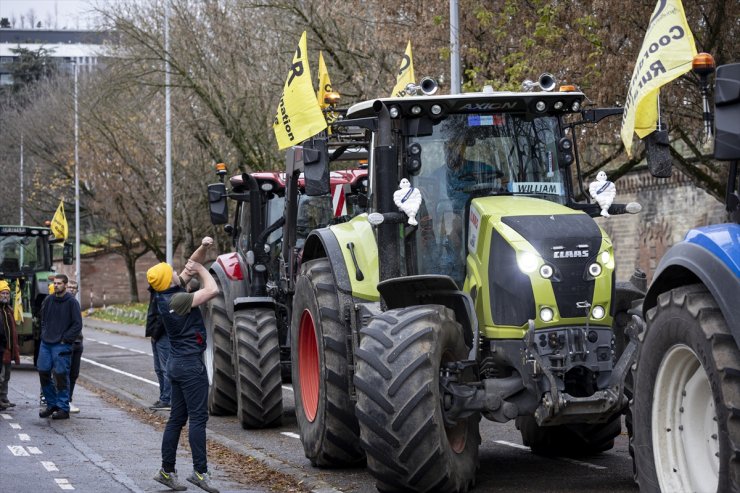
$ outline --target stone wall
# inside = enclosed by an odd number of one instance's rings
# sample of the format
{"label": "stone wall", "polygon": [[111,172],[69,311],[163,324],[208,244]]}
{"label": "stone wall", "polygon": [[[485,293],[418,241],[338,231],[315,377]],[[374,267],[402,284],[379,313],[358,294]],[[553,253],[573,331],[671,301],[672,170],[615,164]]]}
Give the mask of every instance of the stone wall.
{"label": "stone wall", "polygon": [[724,222],[728,219],[724,204],[694,185],[687,176],[674,169],[673,175],[666,179],[653,178],[647,170],[632,173],[623,177],[616,183],[617,191],[616,203],[635,201],[641,204],[643,208],[641,213],[634,215],[624,215],[596,219],[613,240],[617,264],[617,281],[627,281],[635,268],[639,268],[647,274],[650,281],[660,259],[669,247],[683,239],[688,230],[695,227]]}

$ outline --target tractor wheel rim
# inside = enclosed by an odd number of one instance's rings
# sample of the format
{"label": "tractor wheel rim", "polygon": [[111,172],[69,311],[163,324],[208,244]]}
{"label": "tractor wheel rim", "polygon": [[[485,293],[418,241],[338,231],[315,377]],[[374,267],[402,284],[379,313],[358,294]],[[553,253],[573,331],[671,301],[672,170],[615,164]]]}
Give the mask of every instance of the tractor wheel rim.
{"label": "tractor wheel rim", "polygon": [[298,338],[298,345],[299,381],[302,405],[305,415],[309,422],[313,422],[317,415],[319,395],[319,381],[320,377],[319,368],[319,359],[315,326],[312,314],[308,309],[305,309],[301,316]]}
{"label": "tractor wheel rim", "polygon": [[206,330],[206,348],[204,352],[204,360],[209,386],[213,384],[214,349],[214,333],[213,329],[212,304],[209,304],[206,310],[205,324]]}
{"label": "tractor wheel rim", "polygon": [[717,418],[710,383],[706,373],[695,353],[688,346],[681,344],[672,347],[662,360],[656,378],[652,406],[652,444],[657,476],[661,491],[716,491],[719,483],[719,447]]}

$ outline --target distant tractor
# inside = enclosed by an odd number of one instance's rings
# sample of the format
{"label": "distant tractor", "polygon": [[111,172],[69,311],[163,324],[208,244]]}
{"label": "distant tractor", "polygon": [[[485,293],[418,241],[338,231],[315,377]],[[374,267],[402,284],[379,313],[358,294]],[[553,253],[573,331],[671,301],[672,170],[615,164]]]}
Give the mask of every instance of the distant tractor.
{"label": "distant tractor", "polygon": [[[232,237],[234,251],[219,256],[209,269],[220,287],[220,294],[208,305],[206,323],[211,344],[205,355],[211,383],[209,395],[209,411],[213,414],[237,414],[244,428],[262,428],[280,425],[282,418],[282,381],[290,378],[290,353],[289,324],[293,282],[306,236],[312,229],[343,221],[361,210],[366,186],[367,170],[353,169],[331,172],[315,179],[303,178],[303,159],[312,151],[299,148],[289,150],[288,172],[259,172],[237,175],[229,179],[230,191],[223,183],[210,185],[212,220],[215,224],[228,222],[227,199],[237,201],[237,206],[233,218],[224,228]],[[357,157],[351,152],[343,152],[345,160]]]}
{"label": "distant tractor", "polygon": [[[16,285],[20,284],[24,316],[23,323],[18,325],[18,334],[21,354],[32,356],[35,365],[40,343],[40,322],[39,311],[43,300],[49,293],[49,277],[54,275],[52,264],[53,245],[64,241],[55,239],[48,227],[5,225],[0,225],[0,278],[8,281],[11,286],[11,299],[15,299]],[[72,244],[64,244],[63,263],[68,265],[73,263]]]}
{"label": "distant tractor", "polygon": [[[716,75],[714,120],[716,136],[714,159],[730,161],[725,203],[731,222],[691,229],[683,241],[675,245],[662,257],[644,301],[643,308],[647,329],[641,334],[634,379],[634,397],[631,408],[634,426],[632,448],[635,456],[637,480],[642,492],[740,492],[740,208],[738,162],[740,158],[740,63],[718,67]],[[715,65],[708,54],[699,54],[693,66],[705,84]]]}
{"label": "distant tractor", "polygon": [[[585,95],[571,86],[552,93],[557,83],[546,73],[534,85],[542,90],[527,92],[493,92],[387,98],[355,104],[332,129],[348,125],[364,127],[371,150],[369,173],[369,214],[313,231],[306,240],[292,304],[291,355],[297,420],[305,455],[315,465],[325,467],[367,465],[381,492],[464,492],[474,484],[480,441],[479,420],[515,421],[524,441],[534,452],[547,454],[596,453],[612,448],[630,397],[627,379],[637,343],[627,336],[628,309],[645,291],[615,282],[615,258],[611,240],[595,220],[601,212],[598,204],[576,202],[572,174],[581,182],[574,127],[621,113],[621,108],[583,109]],[[612,204],[609,214],[639,211],[638,204]],[[414,90],[434,93],[429,81]]]}

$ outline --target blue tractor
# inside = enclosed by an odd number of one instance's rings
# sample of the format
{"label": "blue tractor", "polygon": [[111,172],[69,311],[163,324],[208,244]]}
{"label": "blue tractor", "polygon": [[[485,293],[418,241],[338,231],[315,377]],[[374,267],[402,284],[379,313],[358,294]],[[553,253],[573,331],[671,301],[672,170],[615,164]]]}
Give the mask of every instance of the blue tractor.
{"label": "blue tractor", "polygon": [[[714,93],[715,159],[729,162],[726,202],[730,223],[690,229],[683,241],[672,247],[661,259],[643,303],[644,325],[639,319],[637,364],[633,367],[634,397],[631,403],[631,416],[634,433],[630,449],[634,452],[637,481],[642,492],[738,492],[740,488],[740,202],[738,194],[738,161],[740,157],[740,62],[719,67],[716,73]],[[709,63],[694,63],[694,67],[703,82],[705,120],[711,129],[711,116],[707,97],[707,77],[713,70],[713,59],[701,53]]]}

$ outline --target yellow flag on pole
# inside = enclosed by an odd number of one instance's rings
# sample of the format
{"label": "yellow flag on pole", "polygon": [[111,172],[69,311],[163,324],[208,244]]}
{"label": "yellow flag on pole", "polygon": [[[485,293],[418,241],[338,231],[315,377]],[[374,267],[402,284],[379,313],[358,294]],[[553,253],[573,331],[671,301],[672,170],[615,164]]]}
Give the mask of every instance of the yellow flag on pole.
{"label": "yellow flag on pole", "polygon": [[327,93],[332,92],[332,87],[329,75],[323,56],[323,52],[320,52],[319,57],[318,80],[319,88],[317,96],[318,102],[321,108],[324,109],[330,105],[324,101]]}
{"label": "yellow flag on pole", "polygon": [[278,107],[273,126],[279,149],[283,149],[299,144],[310,137],[314,136],[327,127],[326,121],[316,98],[312,83],[308,61],[307,50],[306,32],[304,31],[301,37],[290,68]]}
{"label": "yellow flag on pole", "polygon": [[23,323],[23,314],[22,297],[20,287],[20,279],[17,279],[16,282],[15,296],[14,305],[14,317],[17,324]]}
{"label": "yellow flag on pole", "polygon": [[692,33],[687,23],[681,0],[658,0],[645,35],[632,76],[625,103],[622,122],[621,137],[628,155],[632,155],[633,133],[642,138],[655,131],[658,119],[658,99],[660,87],[691,70],[692,60],[697,53]]}
{"label": "yellow flag on pole", "polygon": [[396,83],[391,93],[391,97],[403,97],[407,95],[406,86],[410,83],[415,83],[415,79],[412,55],[411,44],[409,41],[398,72]]}
{"label": "yellow flag on pole", "polygon": [[52,219],[51,224],[51,228],[52,232],[56,238],[62,238],[66,240],[68,237],[68,225],[65,214],[64,209],[63,200],[61,200],[59,205]]}

